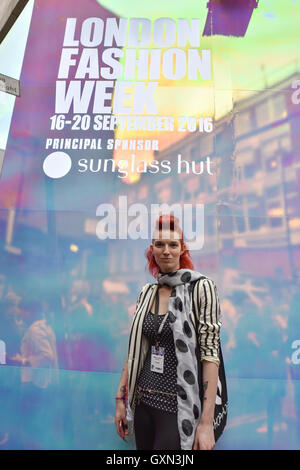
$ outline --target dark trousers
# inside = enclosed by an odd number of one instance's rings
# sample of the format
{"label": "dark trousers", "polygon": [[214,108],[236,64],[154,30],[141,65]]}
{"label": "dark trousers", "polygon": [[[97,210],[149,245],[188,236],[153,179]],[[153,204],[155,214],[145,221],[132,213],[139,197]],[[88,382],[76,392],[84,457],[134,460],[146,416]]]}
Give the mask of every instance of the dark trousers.
{"label": "dark trousers", "polygon": [[178,430],[177,418],[177,414],[160,410],[140,402],[136,407],[134,415],[134,419],[135,437],[137,450],[180,450],[180,438]]}

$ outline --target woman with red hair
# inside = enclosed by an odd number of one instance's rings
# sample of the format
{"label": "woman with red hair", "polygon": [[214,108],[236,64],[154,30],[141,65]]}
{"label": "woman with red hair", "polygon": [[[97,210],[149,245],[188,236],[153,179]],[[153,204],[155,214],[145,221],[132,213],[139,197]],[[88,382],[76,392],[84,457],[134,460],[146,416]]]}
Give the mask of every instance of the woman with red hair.
{"label": "woman with red hair", "polygon": [[[180,269],[189,269],[193,270],[194,268],[190,253],[185,244],[184,241],[183,233],[179,226],[178,219],[171,215],[163,215],[159,217],[156,226],[156,231],[169,230],[175,235],[176,233],[181,246],[181,248],[185,248],[181,254],[179,260]],[[153,250],[153,243],[146,251],[146,256],[148,263],[148,268],[150,273],[156,278],[160,270],[160,267],[156,260]]]}
{"label": "woman with red hair", "polygon": [[225,426],[227,415],[227,397],[226,384],[223,379],[223,402],[225,397],[225,406],[217,420],[215,404],[222,400],[217,394],[219,382],[219,371],[220,359],[223,367],[219,333],[222,323],[220,319],[220,308],[216,286],[212,280],[195,270],[177,218],[171,215],[161,215],[157,220],[151,244],[146,253],[150,273],[157,279],[157,283],[145,285],[139,295],[130,333],[128,353],[116,397],[115,425],[118,433],[124,440],[128,424],[135,437],[137,450],[213,449],[216,441]]}

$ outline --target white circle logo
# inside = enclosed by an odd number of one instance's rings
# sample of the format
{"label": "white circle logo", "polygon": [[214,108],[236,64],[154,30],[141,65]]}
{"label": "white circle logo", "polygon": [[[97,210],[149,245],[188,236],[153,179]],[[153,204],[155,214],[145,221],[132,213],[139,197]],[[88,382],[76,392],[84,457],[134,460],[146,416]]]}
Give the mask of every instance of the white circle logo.
{"label": "white circle logo", "polygon": [[51,178],[60,178],[65,176],[70,170],[72,165],[72,161],[69,155],[63,152],[58,151],[50,154],[45,158],[43,165],[43,169],[46,175]]}

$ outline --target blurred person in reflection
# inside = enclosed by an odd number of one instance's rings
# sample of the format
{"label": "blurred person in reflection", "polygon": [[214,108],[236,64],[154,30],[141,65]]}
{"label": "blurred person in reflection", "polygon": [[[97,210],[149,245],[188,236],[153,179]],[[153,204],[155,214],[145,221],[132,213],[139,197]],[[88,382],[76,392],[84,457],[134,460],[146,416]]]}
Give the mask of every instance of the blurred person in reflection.
{"label": "blurred person in reflection", "polygon": [[296,415],[296,428],[297,438],[300,439],[300,317],[299,313],[300,307],[300,270],[297,270],[294,274],[293,282],[291,298],[289,304],[289,308],[287,332],[286,353],[286,361],[288,365],[291,379],[293,381],[294,397],[294,403]]}
{"label": "blurred person in reflection", "polygon": [[20,350],[21,354],[17,353],[13,360],[18,361],[21,366],[27,366],[21,369],[21,383],[30,383],[38,388],[45,389],[50,385],[57,383],[57,375],[58,363],[56,347],[56,337],[45,312],[46,308],[42,308],[42,303],[37,300],[33,299],[23,301],[20,306],[24,313],[24,319],[27,324],[27,328],[21,341]]}
{"label": "blurred person in reflection", "polygon": [[89,282],[79,279],[74,280],[70,289],[67,301],[67,310],[68,314],[67,319],[67,324],[69,351],[69,368],[73,370],[90,371],[88,370],[94,370],[95,357],[94,359],[91,349],[91,341],[94,334],[94,328],[95,324],[94,311],[92,305],[89,303],[88,298],[90,291]]}
{"label": "blurred person in reflection", "polygon": [[[129,423],[133,425],[137,450],[151,449],[162,450],[182,449],[211,450],[215,447],[214,428],[214,414],[218,382],[219,356],[220,308],[215,284],[212,280],[193,270],[193,264],[177,219],[171,215],[161,215],[157,221],[151,245],[146,252],[149,271],[158,281],[154,284],[147,284],[139,294],[130,334],[128,353],[116,397],[115,425],[118,435],[124,439]],[[194,310],[194,298],[191,306],[190,295],[197,286],[200,316],[199,339],[195,333],[190,307]],[[202,411],[199,397],[198,366],[195,350],[196,340],[200,344],[203,379],[203,404]],[[126,386],[128,382],[128,403],[126,411]]]}
{"label": "blurred person in reflection", "polygon": [[20,343],[26,327],[22,317],[19,305],[21,298],[14,291],[9,291],[6,295],[1,303],[0,326],[0,339],[6,343],[6,352],[5,365],[18,365],[18,362],[15,362],[13,358],[18,352],[20,347]]}
{"label": "blurred person in reflection", "polygon": [[[276,299],[266,291],[264,295],[264,303],[259,310],[249,297],[241,304],[243,314],[239,321],[235,332],[236,336],[236,347],[235,362],[239,378],[251,379],[246,387],[250,397],[255,396],[256,400],[247,400],[248,409],[244,408],[244,412],[255,413],[263,410],[266,414],[267,419],[263,427],[258,428],[258,431],[266,430],[267,446],[272,449],[273,444],[275,423],[279,423],[281,418],[283,400],[285,393],[287,374],[287,370],[285,362],[285,352],[284,329],[279,313],[281,309],[280,300],[283,297],[279,294]],[[240,394],[244,398],[245,394]],[[247,358],[246,362],[243,358]]]}
{"label": "blurred person in reflection", "polygon": [[[16,448],[18,445],[19,416],[20,396],[19,390],[20,384],[18,367],[10,367],[9,369],[3,370],[0,379],[0,449],[4,449],[7,444],[11,448]],[[20,349],[20,344],[24,331],[25,325],[22,319],[19,303],[21,299],[11,288],[0,302],[0,339],[4,345],[4,351],[0,362],[0,366],[18,366],[19,362],[14,359]]]}
{"label": "blurred person in reflection", "polygon": [[128,311],[127,306],[129,302],[128,297],[126,292],[118,292],[120,293],[103,291],[101,297],[101,304],[99,307],[99,318],[101,327],[101,331],[99,331],[98,340],[101,338],[101,343],[107,348],[106,363],[103,363],[104,355],[101,356],[101,362],[106,368],[106,370],[114,371],[119,371],[124,362],[124,347],[126,349],[128,342],[128,329],[129,325],[128,316]]}
{"label": "blurred person in reflection", "polygon": [[50,446],[55,438],[54,423],[55,419],[56,395],[56,387],[58,383],[58,363],[56,345],[56,338],[50,322],[53,317],[52,313],[45,304],[37,299],[32,298],[21,301],[20,305],[27,328],[21,341],[20,353],[15,354],[14,361],[18,362],[21,367],[22,402],[21,406],[23,439],[23,444],[24,448],[31,448],[38,449]]}
{"label": "blurred person in reflection", "polygon": [[112,365],[108,343],[111,339],[111,321],[114,307],[110,301],[106,306],[102,301],[100,305],[96,302],[90,303],[90,286],[87,280],[76,279],[73,282],[68,295],[67,312],[67,324],[69,351],[69,368],[73,370],[90,371],[107,370],[111,371]]}
{"label": "blurred person in reflection", "polygon": [[255,366],[264,379],[263,384],[263,388],[265,392],[267,417],[267,440],[268,448],[272,448],[276,449],[278,444],[274,438],[274,432],[286,424],[283,415],[283,400],[286,394],[286,389],[288,374],[287,364],[285,360],[286,352],[286,322],[282,303],[279,300],[283,299],[283,289],[278,290],[278,299],[275,300],[271,295],[265,295],[264,317],[261,323],[261,336],[260,340],[262,348],[261,349],[262,356],[259,362]]}

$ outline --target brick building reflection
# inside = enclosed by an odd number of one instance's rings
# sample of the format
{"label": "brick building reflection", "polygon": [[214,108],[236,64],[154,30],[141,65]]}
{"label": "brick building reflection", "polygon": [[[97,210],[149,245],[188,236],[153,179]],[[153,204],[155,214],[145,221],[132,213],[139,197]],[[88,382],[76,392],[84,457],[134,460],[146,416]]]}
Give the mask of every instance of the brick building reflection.
{"label": "brick building reflection", "polygon": [[[193,257],[204,271],[215,272],[220,258],[225,265],[233,263],[234,268],[250,275],[271,277],[279,273],[291,279],[300,266],[299,161],[298,128],[300,116],[300,107],[292,102],[292,83],[297,77],[296,73],[269,88],[234,104],[233,111],[216,122],[212,133],[192,133],[155,155],[156,159],[174,161],[179,153],[186,162],[197,161],[196,167],[199,171],[200,162],[210,157],[213,175],[184,173],[179,174],[175,171],[169,174],[143,174],[138,182],[125,189],[120,187],[119,193],[125,194],[127,189],[128,204],[139,202],[147,205],[156,203],[205,204],[205,243],[201,252],[194,252]],[[126,241],[122,250],[115,250],[113,241],[108,243],[110,275],[141,283],[141,277],[146,279],[144,251],[145,241]],[[117,194],[112,202],[117,205]]]}
{"label": "brick building reflection", "polygon": [[[291,278],[300,267],[299,160],[298,139],[299,105],[292,103],[292,82],[299,77],[295,74],[269,88],[234,104],[232,112],[215,122],[213,133],[191,133],[169,147],[155,154],[154,158],[174,162],[180,153],[182,160],[189,163],[196,162],[195,169],[199,173],[201,162],[205,163],[210,158],[213,175],[185,173],[178,174],[174,165],[171,173],[142,174],[139,181],[127,186],[118,178],[108,175],[102,185],[106,190],[106,198],[96,202],[111,202],[118,212],[118,195],[127,195],[128,205],[141,202],[149,209],[151,204],[205,204],[204,248],[192,253],[196,268],[208,273],[217,273],[221,264],[250,275],[272,277],[280,271],[283,276]],[[145,268],[145,247],[151,240],[99,240],[95,234],[98,220],[94,211],[56,211],[57,240],[60,247],[59,256],[62,273],[67,276],[71,272],[76,272],[75,277],[86,278],[96,290],[104,280],[119,286],[116,292],[129,289],[134,294],[140,285],[149,278]],[[18,213],[18,227],[13,230],[13,246],[24,245],[22,252],[28,254],[24,269],[35,265],[34,257],[48,258],[46,230],[39,229],[42,213]],[[20,272],[20,263],[13,263],[12,257],[19,255],[10,251],[10,264],[2,252],[3,264],[9,272],[14,270],[14,265]],[[7,235],[7,227],[11,212],[4,210],[1,219],[3,241]],[[74,253],[68,249],[73,243],[80,248]],[[38,219],[37,223],[25,222],[34,218]],[[25,240],[23,234],[25,229],[29,233]]]}

